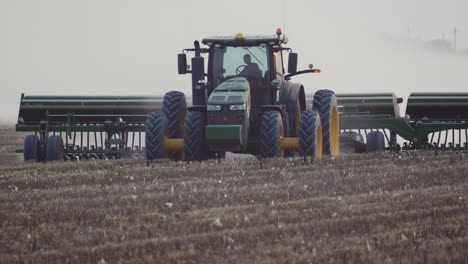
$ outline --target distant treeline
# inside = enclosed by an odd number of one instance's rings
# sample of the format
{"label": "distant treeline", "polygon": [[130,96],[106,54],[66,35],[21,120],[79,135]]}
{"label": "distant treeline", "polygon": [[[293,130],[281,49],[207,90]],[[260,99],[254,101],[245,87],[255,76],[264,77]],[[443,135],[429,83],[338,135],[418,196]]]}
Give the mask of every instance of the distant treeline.
{"label": "distant treeline", "polygon": [[459,48],[455,49],[453,43],[446,39],[441,38],[441,39],[426,40],[406,38],[392,38],[391,41],[393,41],[397,44],[412,48],[436,51],[439,52],[443,52],[451,54],[455,54],[464,56],[468,56],[468,48]]}

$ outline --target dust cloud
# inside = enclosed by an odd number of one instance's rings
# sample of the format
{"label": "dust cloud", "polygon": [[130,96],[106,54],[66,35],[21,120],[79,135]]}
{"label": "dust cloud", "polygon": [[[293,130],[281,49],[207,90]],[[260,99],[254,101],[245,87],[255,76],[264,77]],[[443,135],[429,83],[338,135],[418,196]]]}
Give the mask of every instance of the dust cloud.
{"label": "dust cloud", "polygon": [[219,1],[205,0],[185,3],[142,0],[138,1],[90,1],[19,0],[15,1],[0,1],[0,121],[12,123],[16,121],[21,93],[39,95],[161,95],[168,90],[180,90],[190,94],[190,76],[177,76],[176,56],[182,49],[191,47],[194,40],[210,35],[244,33],[273,34],[277,27],[283,27],[290,41],[289,46],[299,53],[299,68],[306,68],[309,62],[322,69],[322,74],[297,77],[295,81],[303,83],[310,94],[320,88],[334,89],[337,93],[360,92],[394,92],[405,99],[412,91],[466,91],[468,82],[468,54],[460,50],[468,48],[468,39],[459,34],[459,52],[428,47],[427,41],[443,37],[450,38],[450,30],[455,24],[468,30],[468,20],[461,10],[468,10],[467,2],[454,0],[442,3],[435,1],[373,1],[367,0],[348,2],[334,0],[328,1],[251,1],[243,0],[221,5]]}

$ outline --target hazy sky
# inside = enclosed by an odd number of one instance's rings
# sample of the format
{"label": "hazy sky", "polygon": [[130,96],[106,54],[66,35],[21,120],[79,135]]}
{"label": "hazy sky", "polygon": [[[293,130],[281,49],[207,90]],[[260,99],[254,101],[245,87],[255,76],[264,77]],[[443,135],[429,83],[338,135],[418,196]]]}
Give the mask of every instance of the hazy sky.
{"label": "hazy sky", "polygon": [[[177,76],[176,55],[184,48],[191,47],[193,40],[209,35],[238,33],[273,34],[277,27],[283,27],[283,0],[244,0],[232,1],[210,0],[186,1],[111,0],[0,0],[0,88],[2,92],[0,103],[0,120],[16,120],[20,93],[43,95],[51,94],[58,95],[159,95],[172,88],[190,93],[190,76]],[[347,1],[325,0],[286,1],[286,32],[290,41],[289,46],[299,53],[299,68],[305,68],[310,62],[323,70],[321,75],[297,77],[296,81],[304,83],[308,92],[324,87],[340,92],[390,91],[406,97],[410,91],[468,91],[468,57],[413,50],[395,42],[395,37],[408,38],[408,25],[411,30],[410,37],[414,39],[430,40],[445,37],[451,41],[455,24],[459,29],[458,40],[458,49],[468,49],[468,0],[380,0]]]}

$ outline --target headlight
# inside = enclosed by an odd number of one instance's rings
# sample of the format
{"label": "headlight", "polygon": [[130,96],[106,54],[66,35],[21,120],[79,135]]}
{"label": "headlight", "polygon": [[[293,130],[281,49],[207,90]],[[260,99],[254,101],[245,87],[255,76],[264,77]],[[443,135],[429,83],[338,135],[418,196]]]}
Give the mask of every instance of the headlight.
{"label": "headlight", "polygon": [[221,110],[221,105],[207,105],[207,110],[210,111],[217,111]]}
{"label": "headlight", "polygon": [[246,109],[246,105],[245,104],[242,104],[238,105],[231,105],[229,106],[230,110],[236,111],[237,110],[244,110]]}

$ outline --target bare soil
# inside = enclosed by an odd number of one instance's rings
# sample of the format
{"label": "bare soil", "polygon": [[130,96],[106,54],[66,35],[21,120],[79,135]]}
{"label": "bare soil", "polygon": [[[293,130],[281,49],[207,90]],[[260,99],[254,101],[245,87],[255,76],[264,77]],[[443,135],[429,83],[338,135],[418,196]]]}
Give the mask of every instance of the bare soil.
{"label": "bare soil", "polygon": [[22,156],[15,153],[16,149],[22,148],[24,138],[25,134],[23,133],[15,133],[14,129],[14,125],[6,125],[0,123],[0,166],[10,164],[8,165],[22,163]]}
{"label": "bare soil", "polygon": [[166,161],[146,167],[142,160],[115,160],[37,164],[21,162],[21,154],[12,153],[23,144],[21,136],[14,133],[12,128],[2,128],[0,139],[0,263],[351,263],[468,263],[468,155],[457,153],[425,153],[415,152],[395,154],[363,155],[347,155],[304,164],[299,159],[258,161],[254,159],[186,164]]}

